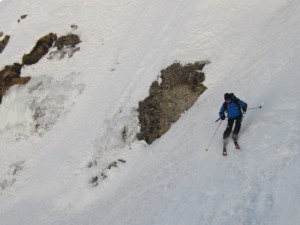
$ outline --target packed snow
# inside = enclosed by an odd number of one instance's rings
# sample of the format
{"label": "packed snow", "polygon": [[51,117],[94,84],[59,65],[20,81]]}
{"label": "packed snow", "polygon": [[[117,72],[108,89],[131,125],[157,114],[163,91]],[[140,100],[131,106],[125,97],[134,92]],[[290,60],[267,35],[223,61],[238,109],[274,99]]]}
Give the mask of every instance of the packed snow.
{"label": "packed snow", "polygon": [[[300,133],[299,129],[300,109],[299,73],[300,49],[300,2],[296,0],[253,0],[249,1],[199,0],[138,0],[86,0],[43,1],[33,0],[1,0],[0,5],[0,32],[11,36],[9,43],[0,56],[0,68],[21,61],[23,54],[30,52],[38,39],[51,32],[61,35],[72,33],[79,35],[81,40],[80,49],[70,57],[45,57],[37,63],[22,69],[22,76],[31,76],[30,82],[24,86],[14,86],[6,93],[0,106],[0,225],[94,225],[99,224],[154,225],[199,225],[298,225],[300,220]],[[139,131],[138,102],[147,97],[151,83],[159,78],[160,71],[176,61],[184,64],[208,59],[211,63],[204,68],[206,79],[204,83],[208,89],[202,94],[192,108],[183,114],[167,133],[150,145],[136,139],[136,135]],[[261,109],[248,110],[243,121],[239,139],[241,150],[236,150],[231,140],[228,145],[228,157],[222,156],[222,136],[227,121],[216,122],[225,92],[232,92],[248,104],[249,108],[262,106]],[[25,13],[27,18],[19,20]],[[212,145],[207,146],[213,136]]]}

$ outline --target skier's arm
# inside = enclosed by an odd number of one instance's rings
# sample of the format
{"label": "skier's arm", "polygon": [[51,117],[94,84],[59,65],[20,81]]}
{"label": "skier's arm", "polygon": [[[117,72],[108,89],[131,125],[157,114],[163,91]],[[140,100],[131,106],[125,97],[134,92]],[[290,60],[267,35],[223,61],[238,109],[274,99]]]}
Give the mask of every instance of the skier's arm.
{"label": "skier's arm", "polygon": [[222,108],[221,106],[219,113],[219,117],[223,120],[225,119],[225,115],[224,104],[222,104]]}
{"label": "skier's arm", "polygon": [[241,107],[244,113],[246,113],[247,109],[247,103],[243,102],[245,101],[239,100],[239,104]]}

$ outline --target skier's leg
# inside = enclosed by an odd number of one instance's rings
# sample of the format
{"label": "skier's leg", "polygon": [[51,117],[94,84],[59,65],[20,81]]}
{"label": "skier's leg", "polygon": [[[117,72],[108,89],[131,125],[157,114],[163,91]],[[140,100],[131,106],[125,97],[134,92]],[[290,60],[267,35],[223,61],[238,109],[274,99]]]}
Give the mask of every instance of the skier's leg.
{"label": "skier's leg", "polygon": [[242,119],[242,116],[239,117],[235,119],[235,126],[233,132],[233,136],[232,136],[234,141],[236,141],[238,136],[239,131],[240,131]]}
{"label": "skier's leg", "polygon": [[225,130],[223,134],[223,138],[224,140],[228,138],[229,137],[232,130],[233,125],[234,121],[234,119],[230,118],[228,118],[228,124],[226,129]]}

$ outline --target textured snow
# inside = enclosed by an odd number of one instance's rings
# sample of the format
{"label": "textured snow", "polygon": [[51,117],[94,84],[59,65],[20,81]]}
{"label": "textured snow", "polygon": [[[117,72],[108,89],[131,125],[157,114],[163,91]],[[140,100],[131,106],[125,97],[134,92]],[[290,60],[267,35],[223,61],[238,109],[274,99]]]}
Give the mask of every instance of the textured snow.
{"label": "textured snow", "polygon": [[[70,58],[50,60],[45,57],[36,64],[22,69],[22,76],[32,76],[31,81],[25,86],[11,88],[4,97],[0,109],[0,225],[94,225],[98,224],[155,225],[177,224],[226,225],[298,225],[300,220],[300,140],[299,135],[300,97],[298,73],[300,69],[300,1],[272,0],[258,1],[184,0],[112,0],[108,1],[96,0],[80,1],[76,0],[52,1],[24,0],[3,0],[0,4],[0,31],[11,36],[9,43],[0,56],[0,68],[21,61],[23,54],[28,53],[39,38],[51,32],[63,35],[73,32],[81,37],[80,49]],[[208,88],[188,112],[182,115],[166,134],[149,146],[145,142],[136,140],[135,136],[139,129],[136,109],[139,101],[147,97],[150,86],[164,68],[176,61],[187,63],[206,59],[212,62],[203,69],[206,75],[205,84]],[[236,151],[231,140],[228,145],[228,157],[222,157],[222,134],[227,122],[222,122],[209,149],[205,150],[218,125],[215,121],[225,92],[233,92],[251,107],[262,105],[262,109],[249,110],[244,117],[239,140],[242,150]],[[27,18],[17,21],[25,13]],[[97,175],[98,181],[92,183]]]}

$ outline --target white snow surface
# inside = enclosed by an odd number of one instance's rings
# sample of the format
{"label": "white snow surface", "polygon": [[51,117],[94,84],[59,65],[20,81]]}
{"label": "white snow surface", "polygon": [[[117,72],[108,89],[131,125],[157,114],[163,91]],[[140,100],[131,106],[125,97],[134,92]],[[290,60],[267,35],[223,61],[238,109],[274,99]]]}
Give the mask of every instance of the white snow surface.
{"label": "white snow surface", "polygon": [[[300,1],[294,0],[184,0],[85,0],[2,0],[0,4],[0,31],[11,36],[9,43],[0,56],[0,68],[21,61],[23,54],[29,53],[38,39],[50,32],[65,35],[71,32],[81,37],[80,50],[70,58],[50,60],[45,56],[39,63],[22,68],[22,76],[32,76],[31,82],[24,86],[11,88],[6,94],[0,107],[0,225],[97,225],[101,224],[126,225],[297,225],[300,220],[300,133],[299,129],[300,109],[299,73],[300,69]],[[202,60],[212,61],[204,69],[207,89],[189,111],[183,114],[167,133],[150,145],[136,139],[139,126],[137,109],[139,101],[147,97],[150,85],[159,76],[160,71],[176,61],[184,64]],[[233,92],[251,107],[262,105],[262,109],[249,110],[244,117],[239,139],[241,151],[235,150],[233,143],[229,141],[227,157],[222,156],[222,135],[227,123],[222,121],[210,147],[205,151],[218,125],[215,121],[222,103],[224,92]],[[90,183],[95,175],[99,178],[95,184]],[[118,167],[107,168],[115,160]],[[121,137],[125,129],[126,137]],[[20,19],[26,13],[26,19]]]}

